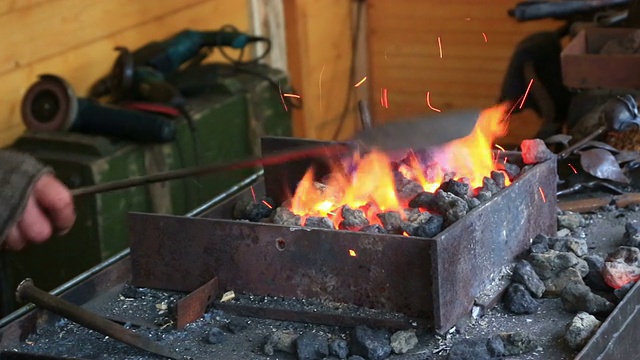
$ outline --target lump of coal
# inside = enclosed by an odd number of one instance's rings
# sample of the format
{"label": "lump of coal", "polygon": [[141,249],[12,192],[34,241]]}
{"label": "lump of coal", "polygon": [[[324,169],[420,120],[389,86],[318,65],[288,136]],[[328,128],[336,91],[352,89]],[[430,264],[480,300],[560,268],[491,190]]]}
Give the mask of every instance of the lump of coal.
{"label": "lump of coal", "polygon": [[384,228],[388,233],[399,234],[403,231],[402,226],[403,221],[399,212],[393,211],[390,211],[382,213],[378,213],[377,216],[380,220]]}
{"label": "lump of coal", "polygon": [[387,234],[388,232],[379,224],[373,224],[363,227],[363,228],[359,230],[362,232],[376,234]]}
{"label": "lump of coal", "polygon": [[602,273],[605,283],[610,287],[615,289],[620,288],[629,283],[634,283],[640,279],[640,268],[621,262],[605,262]]}
{"label": "lump of coal", "polygon": [[351,353],[372,360],[382,360],[387,358],[391,353],[392,349],[390,345],[390,337],[388,332],[382,329],[378,330],[374,330],[366,326],[361,325],[356,326],[351,337],[351,343],[350,347]]}
{"label": "lump of coal", "polygon": [[547,252],[538,254],[538,253],[529,254],[529,261],[532,266],[538,275],[542,280],[548,279],[557,274],[561,271],[573,267],[578,268],[581,276],[585,276],[588,271],[588,264],[574,254],[569,252],[559,252],[554,250],[550,250]]}
{"label": "lump of coal", "polygon": [[399,331],[393,334],[390,339],[390,344],[392,349],[395,354],[403,354],[414,348],[418,343],[418,339],[416,335],[414,330],[405,330],[403,331]]}
{"label": "lump of coal", "polygon": [[535,164],[549,160],[555,157],[555,156],[547,147],[543,140],[539,139],[527,139],[522,141],[520,147],[522,151],[522,156],[524,164]]}
{"label": "lump of coal", "polygon": [[587,255],[588,251],[588,247],[586,241],[583,239],[578,239],[570,237],[566,237],[562,238],[549,238],[549,248],[557,251],[564,252],[571,252],[580,257]]}
{"label": "lump of coal", "polygon": [[363,211],[359,209],[352,209],[348,206],[344,205],[341,212],[344,220],[339,224],[339,228],[349,230],[356,231],[360,229],[365,226],[369,225],[369,222],[365,215]]}
{"label": "lump of coal", "polygon": [[269,198],[264,198],[263,200],[257,201],[253,201],[249,199],[241,200],[237,202],[234,207],[233,214],[235,219],[242,220],[248,220],[254,222],[258,222],[261,220],[270,216],[273,210],[274,201]]}
{"label": "lump of coal", "polygon": [[535,297],[540,298],[544,294],[545,288],[544,284],[535,271],[529,262],[525,260],[520,260],[515,266],[512,278],[513,281],[521,284],[531,292]]}
{"label": "lump of coal", "polygon": [[274,355],[275,351],[279,351],[293,354],[297,351],[295,351],[295,342],[299,334],[289,331],[277,331],[268,337],[264,346],[263,351],[265,355],[270,356]]}
{"label": "lump of coal", "polygon": [[539,304],[536,299],[534,299],[526,288],[522,285],[517,283],[513,283],[508,288],[503,301],[506,309],[512,313],[519,315],[524,314],[534,314],[539,308]]}
{"label": "lump of coal", "polygon": [[326,217],[308,217],[305,223],[305,227],[317,228],[326,229],[335,229],[334,225],[330,219]]}
{"label": "lump of coal", "polygon": [[585,312],[578,312],[578,313],[567,326],[564,338],[568,345],[573,349],[578,350],[582,349],[599,328],[602,323],[592,315]]}
{"label": "lump of coal", "polygon": [[489,178],[485,176],[483,179],[483,184],[482,188],[485,190],[489,191],[492,195],[494,195],[499,192],[501,188],[500,188],[492,178]]}
{"label": "lump of coal", "polygon": [[463,198],[467,197],[470,191],[470,187],[468,183],[457,181],[453,179],[449,179],[440,185],[439,190],[441,190],[452,194],[458,197]]}
{"label": "lump of coal", "polygon": [[224,331],[217,327],[213,327],[208,333],[207,338],[208,343],[213,345],[222,343],[225,339],[225,335]]}
{"label": "lump of coal", "polygon": [[141,291],[137,288],[127,283],[128,284],[125,284],[121,293],[121,296],[125,298],[132,299],[137,299],[141,297],[142,297],[142,295]]}
{"label": "lump of coal", "polygon": [[349,352],[348,345],[347,341],[342,339],[334,339],[329,345],[329,354],[336,357],[340,359],[346,359],[348,355]]}
{"label": "lump of coal", "polygon": [[396,187],[399,200],[403,201],[408,201],[412,199],[420,193],[424,191],[422,185],[414,181],[410,180],[399,186]]}
{"label": "lump of coal", "polygon": [[586,222],[582,216],[582,215],[572,212],[568,211],[563,214],[558,216],[558,228],[566,228],[570,230],[575,230],[579,227],[585,226]]}
{"label": "lump of coal", "polygon": [[288,209],[284,207],[279,207],[275,210],[272,222],[276,224],[287,226],[301,226],[301,217],[295,214]]}
{"label": "lump of coal", "polygon": [[505,352],[504,343],[500,337],[501,336],[495,335],[493,336],[487,340],[486,346],[489,351],[490,354],[495,358],[500,358],[504,356]]}
{"label": "lump of coal", "polygon": [[317,360],[324,359],[329,353],[329,349],[327,341],[323,336],[313,332],[305,332],[296,339],[296,345],[297,355],[299,360]]}
{"label": "lump of coal", "polygon": [[409,203],[409,207],[413,208],[434,209],[436,205],[435,202],[435,194],[428,192],[423,191],[415,196]]}
{"label": "lump of coal", "polygon": [[608,262],[623,262],[629,265],[634,266],[638,266],[640,261],[640,249],[633,247],[621,246],[609,253],[605,261]]}
{"label": "lump of coal", "polygon": [[425,222],[433,215],[428,212],[422,212],[418,209],[413,208],[411,209],[405,209],[405,215],[408,222],[415,224],[419,224]]}
{"label": "lump of coal", "polygon": [[603,273],[604,263],[604,259],[598,255],[588,255],[583,258],[588,265],[589,271],[583,280],[587,286],[596,291],[610,291],[611,289],[604,280]]}
{"label": "lump of coal", "polygon": [[468,211],[468,206],[466,202],[461,198],[457,196],[447,192],[440,190],[438,190],[435,195],[435,199],[434,200],[437,206],[438,212],[445,215],[445,221],[447,224],[451,224],[462,218]]}
{"label": "lump of coal", "polygon": [[614,295],[619,299],[623,299],[626,295],[631,289],[635,284],[636,283],[630,282],[620,288],[614,290]]}
{"label": "lump of coal", "polygon": [[491,171],[491,175],[490,173],[491,178],[495,183],[498,187],[500,189],[504,188],[506,185],[506,178],[504,173],[500,171]]}
{"label": "lump of coal", "polygon": [[633,247],[640,248],[640,225],[628,221],[625,225],[625,232],[623,238],[623,245]]}
{"label": "lump of coal", "polygon": [[489,360],[494,359],[488,348],[486,339],[461,339],[453,344],[449,352],[448,357],[449,360]]}
{"label": "lump of coal", "polygon": [[559,296],[562,291],[568,284],[573,283],[577,283],[584,284],[581,273],[577,269],[573,268],[570,268],[563,270],[551,278],[547,279],[543,281],[545,285],[545,295],[550,297],[555,296]]}
{"label": "lump of coal", "polygon": [[436,215],[433,215],[424,222],[418,225],[414,228],[412,232],[408,232],[410,235],[419,237],[430,238],[434,237],[441,232],[444,224],[444,217]]}
{"label": "lump of coal", "polygon": [[536,349],[538,345],[534,338],[532,336],[519,332],[512,333],[504,333],[498,334],[504,343],[505,351],[504,356],[514,356],[519,355],[530,352]]}
{"label": "lump of coal", "polygon": [[236,334],[244,330],[248,327],[248,325],[245,321],[238,319],[233,318],[226,325],[227,330],[232,334]]}
{"label": "lump of coal", "polygon": [[469,210],[473,209],[479,206],[482,203],[477,198],[471,197],[466,197],[465,200],[466,201],[469,208]]}
{"label": "lump of coal", "polygon": [[560,295],[564,309],[570,312],[576,312],[583,311],[592,314],[606,312],[612,310],[614,306],[613,304],[604,298],[591,292],[590,288],[582,283],[572,282],[567,285],[563,290]]}
{"label": "lump of coal", "polygon": [[485,189],[481,189],[476,196],[476,197],[481,203],[484,202],[488,201],[491,199],[492,195],[491,191]]}
{"label": "lump of coal", "polygon": [[518,176],[520,172],[520,168],[518,165],[510,163],[498,163],[497,166],[498,170],[501,170],[505,172],[511,181],[512,181]]}

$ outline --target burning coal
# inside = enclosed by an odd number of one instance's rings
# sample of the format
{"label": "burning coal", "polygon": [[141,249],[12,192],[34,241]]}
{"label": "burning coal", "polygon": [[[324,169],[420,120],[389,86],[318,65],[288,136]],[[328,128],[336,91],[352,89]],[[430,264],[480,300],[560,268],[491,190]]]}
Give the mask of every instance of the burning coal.
{"label": "burning coal", "polygon": [[[505,134],[507,130],[506,113],[508,109],[506,104],[483,110],[472,133],[466,137],[448,143],[441,147],[421,150],[410,150],[400,158],[374,149],[366,154],[357,153],[350,158],[336,162],[328,175],[319,180],[311,167],[299,182],[291,199],[272,212],[271,221],[279,224],[382,233],[388,233],[427,237],[432,237],[511,183],[521,170],[518,166],[510,163],[494,149],[494,141]],[[237,217],[256,221],[251,211],[260,211],[262,216],[271,211],[254,199],[254,204],[241,204]]]}

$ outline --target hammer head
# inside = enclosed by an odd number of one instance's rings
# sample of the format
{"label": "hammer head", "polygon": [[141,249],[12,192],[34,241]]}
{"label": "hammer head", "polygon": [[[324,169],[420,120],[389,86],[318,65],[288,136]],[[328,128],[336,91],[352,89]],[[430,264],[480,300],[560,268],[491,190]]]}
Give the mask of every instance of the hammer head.
{"label": "hammer head", "polygon": [[603,108],[603,117],[609,129],[615,131],[622,132],[630,130],[634,126],[640,126],[640,117],[638,113],[638,106],[634,97],[628,94],[626,95],[617,97],[608,101]]}

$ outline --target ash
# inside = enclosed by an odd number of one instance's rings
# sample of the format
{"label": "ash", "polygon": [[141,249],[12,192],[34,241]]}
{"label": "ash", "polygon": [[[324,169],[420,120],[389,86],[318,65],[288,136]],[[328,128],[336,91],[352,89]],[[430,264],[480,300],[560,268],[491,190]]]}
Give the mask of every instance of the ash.
{"label": "ash", "polygon": [[[112,318],[127,319],[125,326],[175,350],[189,358],[198,359],[258,360],[275,359],[340,359],[335,355],[304,357],[295,353],[301,342],[295,345],[291,343],[304,334],[305,343],[319,339],[320,343],[335,354],[341,344],[349,344],[349,350],[355,336],[379,336],[387,341],[399,338],[393,329],[382,329],[383,334],[371,330],[319,325],[235,316],[217,309],[215,304],[204,316],[180,330],[175,330],[173,323],[173,305],[185,294],[135,288],[123,284],[84,306],[88,309]],[[566,340],[567,326],[577,316],[575,312],[567,311],[560,296],[535,298],[538,305],[534,313],[515,315],[501,302],[490,310],[475,308],[471,316],[463,320],[447,333],[442,335],[417,327],[408,332],[408,339],[415,335],[416,342],[404,341],[406,353],[399,354],[385,344],[387,353],[369,359],[405,359],[409,360],[464,359],[455,355],[462,345],[485,344],[507,334],[524,337],[528,342],[526,352],[507,358],[528,360],[549,359],[573,359],[579,350],[571,347]],[[53,324],[30,336],[13,350],[26,352],[86,359],[114,359],[137,360],[158,358],[60,318],[52,317]],[[590,214],[567,217],[561,213],[560,232],[567,236],[586,241],[589,256],[597,255],[605,259],[637,235],[629,229],[628,223],[640,223],[640,212],[637,207],[626,209],[608,207]],[[239,294],[230,302],[238,304],[363,316],[379,316],[395,319],[398,315],[316,300],[285,299],[245,294]],[[284,339],[282,344],[271,343],[271,356],[265,346],[275,338]],[[607,316],[598,315],[598,321],[603,321]]]}

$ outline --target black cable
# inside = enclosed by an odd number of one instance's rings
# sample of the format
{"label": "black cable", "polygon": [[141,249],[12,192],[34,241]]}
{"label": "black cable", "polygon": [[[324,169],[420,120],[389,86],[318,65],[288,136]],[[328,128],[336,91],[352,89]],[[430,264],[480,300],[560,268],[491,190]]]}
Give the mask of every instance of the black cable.
{"label": "black cable", "polygon": [[350,69],[349,82],[347,88],[347,97],[341,116],[340,121],[331,139],[336,141],[343,128],[349,111],[353,93],[352,85],[355,81],[356,55],[358,48],[358,43],[361,25],[362,11],[364,0],[357,0],[356,15],[356,22],[352,40],[351,66]]}

